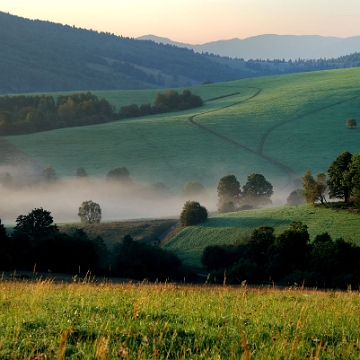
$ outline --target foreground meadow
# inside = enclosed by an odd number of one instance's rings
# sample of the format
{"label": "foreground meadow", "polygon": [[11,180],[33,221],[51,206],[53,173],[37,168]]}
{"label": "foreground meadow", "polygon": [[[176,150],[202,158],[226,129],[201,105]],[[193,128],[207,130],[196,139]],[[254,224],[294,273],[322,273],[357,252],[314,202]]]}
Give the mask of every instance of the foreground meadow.
{"label": "foreground meadow", "polygon": [[3,280],[0,284],[0,359],[51,359],[109,359],[113,358],[140,359],[294,359],[302,358],[345,359],[358,358],[360,343],[360,297],[358,291],[342,293],[331,291],[326,292],[294,289],[261,289],[183,285],[165,284],[100,284],[88,283],[56,284],[49,282],[10,282]]}

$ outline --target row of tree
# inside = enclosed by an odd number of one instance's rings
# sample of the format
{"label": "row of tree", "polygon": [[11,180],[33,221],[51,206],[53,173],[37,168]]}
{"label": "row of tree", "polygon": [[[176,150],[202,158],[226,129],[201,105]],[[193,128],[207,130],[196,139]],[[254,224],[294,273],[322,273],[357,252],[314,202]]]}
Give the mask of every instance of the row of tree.
{"label": "row of tree", "polygon": [[334,241],[327,232],[315,237],[311,244],[307,226],[297,221],[291,223],[288,229],[276,236],[272,227],[263,226],[255,229],[249,237],[242,239],[237,245],[218,245],[206,247],[201,258],[202,263],[211,273],[212,279],[216,278],[216,282],[241,283],[245,280],[251,283],[273,282],[293,285],[295,283],[301,285],[304,281],[306,286],[334,288],[345,288],[349,285],[357,287],[360,282],[360,247],[349,241],[339,238]]}
{"label": "row of tree", "polygon": [[100,98],[90,92],[77,93],[58,96],[56,102],[52,95],[27,95],[6,96],[0,97],[0,135],[14,135],[31,133],[69,127],[92,125],[127,118],[144,116],[172,111],[180,111],[204,105],[203,101],[199,96],[192,94],[190,90],[186,89],[180,94],[174,90],[169,90],[164,93],[157,93],[153,106],[146,104],[139,106],[135,104],[121,107],[120,111],[117,114],[115,107],[108,102],[104,97]]}
{"label": "row of tree", "polygon": [[109,249],[103,239],[99,236],[91,240],[83,230],[77,229],[70,235],[60,232],[49,211],[40,208],[32,210],[29,214],[18,216],[13,232],[10,237],[0,219],[0,270],[20,270],[54,272],[85,275],[89,269],[91,274],[122,277],[141,280],[146,279],[153,281],[157,279],[162,280],[170,279],[175,280],[183,280],[185,276],[191,280],[192,274],[182,266],[180,259],[174,254],[162,249],[157,246],[135,241],[128,235],[124,237],[123,241],[114,245],[113,249]]}
{"label": "row of tree", "polygon": [[198,107],[200,107],[203,105],[203,101],[200,96],[191,93],[191,91],[185,88],[180,95],[176,90],[169,90],[163,93],[162,92],[158,92],[155,98],[153,106],[149,103],[143,104],[139,106],[137,104],[133,104],[126,106],[121,107],[119,114],[119,118],[129,118],[152,115],[155,114],[165,113],[173,111],[180,111]]}

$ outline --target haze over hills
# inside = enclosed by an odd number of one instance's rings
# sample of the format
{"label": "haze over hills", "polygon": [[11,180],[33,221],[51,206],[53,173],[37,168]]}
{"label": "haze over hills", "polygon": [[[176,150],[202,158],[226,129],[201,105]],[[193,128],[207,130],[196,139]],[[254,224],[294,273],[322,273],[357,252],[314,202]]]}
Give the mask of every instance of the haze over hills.
{"label": "haze over hills", "polygon": [[151,40],[157,43],[169,44],[179,47],[185,47],[193,50],[199,53],[207,53],[234,58],[243,58],[244,60],[255,59],[277,59],[294,60],[299,58],[306,59],[335,58],[357,52],[360,52],[360,36],[344,38],[332,37],[326,37],[315,35],[304,35],[300,36],[290,35],[286,35],[264,34],[247,38],[242,40],[237,38],[233,39],[215,41],[199,45],[187,44],[173,41],[169,39],[152,35],[147,35],[139,37],[140,40]]}

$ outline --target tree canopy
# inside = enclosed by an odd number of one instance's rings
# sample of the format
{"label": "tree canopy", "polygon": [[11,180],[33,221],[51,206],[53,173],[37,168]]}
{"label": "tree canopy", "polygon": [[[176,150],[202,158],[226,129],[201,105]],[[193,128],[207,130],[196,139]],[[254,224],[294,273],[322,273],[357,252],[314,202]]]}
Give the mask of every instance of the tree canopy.
{"label": "tree canopy", "polygon": [[80,217],[81,222],[86,223],[92,224],[95,223],[100,223],[101,219],[101,210],[100,205],[96,203],[91,200],[87,200],[89,201],[84,201],[79,208],[78,216]]}
{"label": "tree canopy", "polygon": [[195,225],[202,222],[206,221],[208,217],[208,213],[206,208],[195,201],[187,201],[184,205],[183,209],[180,216],[180,222],[182,226],[188,226]]}
{"label": "tree canopy", "polygon": [[217,187],[218,203],[219,212],[223,209],[223,205],[232,201],[233,205],[237,205],[240,201],[241,197],[240,183],[234,175],[228,174],[230,175],[223,176],[220,180]]}
{"label": "tree canopy", "polygon": [[272,203],[271,199],[270,199],[274,192],[272,184],[266,180],[262,174],[258,174],[254,173],[247,177],[247,183],[243,187],[242,196],[245,203],[255,206],[263,205],[267,205]]}

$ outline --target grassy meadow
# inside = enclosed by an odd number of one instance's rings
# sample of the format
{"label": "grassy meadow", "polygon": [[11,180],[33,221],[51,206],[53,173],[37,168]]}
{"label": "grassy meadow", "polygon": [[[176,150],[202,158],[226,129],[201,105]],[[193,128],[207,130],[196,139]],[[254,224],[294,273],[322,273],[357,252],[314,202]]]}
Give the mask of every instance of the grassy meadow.
{"label": "grassy meadow", "polygon": [[[246,181],[246,176],[252,173],[261,173],[277,188],[282,188],[288,184],[287,175],[275,164],[270,162],[266,156],[288,167],[300,177],[308,168],[315,172],[326,171],[331,161],[340,153],[346,150],[355,153],[359,151],[358,145],[360,137],[359,129],[349,130],[345,125],[346,118],[356,118],[360,111],[359,87],[360,68],[346,69],[238,80],[220,84],[211,84],[190,88],[192,92],[202,97],[206,102],[202,108],[183,112],[150,116],[85,127],[71,128],[29,135],[5,137],[8,141],[43,165],[52,165],[60,176],[74,176],[76,169],[81,166],[91,175],[104,176],[113,167],[126,166],[135,180],[152,183],[161,182],[173,189],[179,189],[188,181],[199,181],[208,187],[215,187],[221,176],[230,173],[236,175],[242,184]],[[142,91],[108,91],[95,93],[108,99],[117,107],[134,103],[140,104],[153,101],[157,90]],[[202,128],[189,121],[191,116]]]}
{"label": "grassy meadow", "polygon": [[270,226],[274,228],[276,236],[284,230],[288,228],[290,223],[294,221],[300,221],[307,226],[312,241],[316,235],[328,232],[334,240],[341,237],[345,239],[350,238],[358,245],[360,245],[360,236],[359,232],[360,224],[360,217],[358,213],[352,213],[345,211],[338,211],[333,209],[322,207],[316,207],[308,205],[283,207],[253,210],[249,210],[232,213],[211,215],[206,222],[198,225],[185,228],[165,244],[163,248],[173,251],[187,264],[194,267],[201,268],[201,255],[206,246],[222,244],[233,244],[240,240],[244,237],[250,235],[253,230],[260,226]]}
{"label": "grassy meadow", "polygon": [[332,291],[325,292],[302,289],[280,289],[215,286],[197,286],[166,284],[121,284],[80,282],[69,284],[57,284],[45,281],[29,282],[17,282],[2,280],[0,284],[0,359],[7,359],[232,359],[354,359],[359,357],[360,337],[359,317],[360,299],[358,291],[341,293]]}

